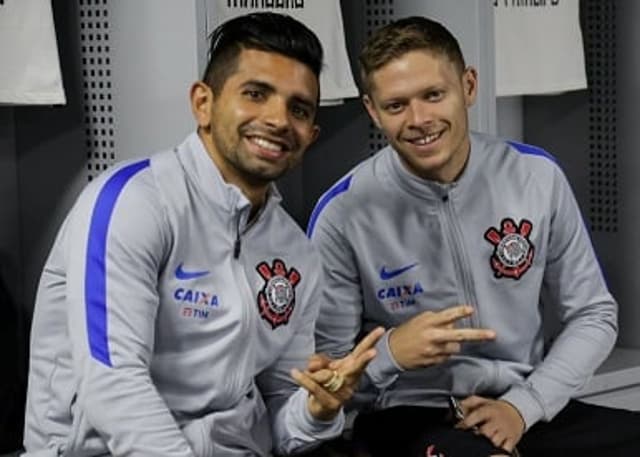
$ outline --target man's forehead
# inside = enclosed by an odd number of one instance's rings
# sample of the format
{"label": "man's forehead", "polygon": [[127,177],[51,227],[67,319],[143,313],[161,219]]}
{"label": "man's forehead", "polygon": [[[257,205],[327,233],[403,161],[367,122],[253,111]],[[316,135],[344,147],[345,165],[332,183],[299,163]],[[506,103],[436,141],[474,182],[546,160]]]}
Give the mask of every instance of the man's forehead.
{"label": "man's forehead", "polygon": [[237,69],[234,75],[240,84],[258,82],[279,90],[285,90],[305,99],[309,99],[315,103],[319,92],[319,81],[309,66],[298,60],[280,53],[255,49],[243,49],[239,57]]}

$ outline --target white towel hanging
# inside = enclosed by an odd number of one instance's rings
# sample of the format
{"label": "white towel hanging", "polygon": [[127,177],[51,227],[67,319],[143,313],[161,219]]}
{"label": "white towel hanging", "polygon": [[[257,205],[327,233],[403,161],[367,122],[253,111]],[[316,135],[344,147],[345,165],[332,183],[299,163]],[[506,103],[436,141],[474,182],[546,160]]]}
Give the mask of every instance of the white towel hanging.
{"label": "white towel hanging", "polygon": [[56,104],[66,104],[66,99],[62,82],[52,10],[50,0],[5,0],[0,3],[0,104],[23,104],[27,105]]}
{"label": "white towel hanging", "polygon": [[546,94],[587,88],[582,37],[579,21],[579,0],[540,0],[532,1],[494,0],[495,21],[496,91],[497,96],[540,94]]}

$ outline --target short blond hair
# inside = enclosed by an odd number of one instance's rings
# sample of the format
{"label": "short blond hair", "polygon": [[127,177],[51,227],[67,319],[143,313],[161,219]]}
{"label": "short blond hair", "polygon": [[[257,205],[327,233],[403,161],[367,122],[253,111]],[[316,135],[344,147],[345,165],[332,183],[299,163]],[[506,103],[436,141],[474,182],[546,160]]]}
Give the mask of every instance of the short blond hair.
{"label": "short blond hair", "polygon": [[457,70],[462,74],[466,65],[458,41],[448,29],[441,24],[425,17],[415,16],[397,20],[386,25],[374,32],[365,44],[359,57],[360,71],[360,78],[363,92],[369,94],[371,89],[371,74],[385,65],[409,52],[417,50],[423,50],[445,56],[453,62]]}

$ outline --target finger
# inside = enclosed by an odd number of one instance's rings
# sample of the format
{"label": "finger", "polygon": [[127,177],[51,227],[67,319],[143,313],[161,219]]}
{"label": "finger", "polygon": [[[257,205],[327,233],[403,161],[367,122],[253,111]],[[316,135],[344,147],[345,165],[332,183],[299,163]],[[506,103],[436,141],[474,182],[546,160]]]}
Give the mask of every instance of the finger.
{"label": "finger", "polygon": [[441,353],[445,355],[452,355],[457,354],[460,352],[461,348],[461,344],[457,342],[447,342],[443,344],[441,342]]}
{"label": "finger", "polygon": [[426,361],[432,362],[438,359],[442,359],[445,360],[451,356],[451,355],[459,353],[461,348],[460,343],[454,342],[430,342],[423,347],[421,352],[417,353]]}
{"label": "finger", "polygon": [[334,371],[329,369],[321,369],[314,372],[308,371],[303,373],[310,378],[315,382],[321,385],[328,382],[333,376]]}
{"label": "finger", "polygon": [[321,354],[314,354],[310,356],[308,360],[306,369],[309,371],[317,371],[324,368],[328,368],[331,361],[329,357],[324,354],[320,353]]}
{"label": "finger", "polygon": [[365,370],[367,366],[375,357],[377,353],[376,349],[370,349],[365,352],[361,354],[355,359],[353,363],[352,368],[347,371],[347,375],[353,375],[358,376]]}
{"label": "finger", "polygon": [[292,368],[291,373],[292,378],[296,381],[296,383],[308,391],[315,399],[318,402],[324,407],[331,409],[337,409],[341,406],[342,402],[337,398],[332,395],[318,383],[307,374]]}
{"label": "finger", "polygon": [[506,438],[503,443],[502,442],[501,448],[511,453],[514,449],[516,444],[514,439]]}
{"label": "finger", "polygon": [[352,356],[359,357],[363,353],[372,348],[374,348],[379,339],[384,335],[385,331],[384,327],[377,327],[366,335],[355,347],[352,352]]}
{"label": "finger", "polygon": [[496,428],[495,424],[491,423],[492,422],[488,422],[479,427],[481,434],[491,441],[495,446],[499,446],[498,431]]}
{"label": "finger", "polygon": [[460,404],[465,412],[465,414],[489,402],[489,399],[476,395],[472,395],[460,401]]}
{"label": "finger", "polygon": [[447,361],[450,357],[449,355],[436,355],[438,356],[433,356],[425,357],[423,361],[423,366],[439,365]]}
{"label": "finger", "polygon": [[479,406],[467,413],[463,421],[464,426],[468,428],[479,427],[481,426],[491,419],[491,412],[490,408],[483,406]]}
{"label": "finger", "polygon": [[485,434],[491,441],[494,446],[498,448],[504,449],[503,445],[505,440],[505,436],[494,424],[493,428],[488,427],[487,434]]}
{"label": "finger", "polygon": [[432,326],[443,326],[451,324],[463,318],[470,316],[474,311],[473,307],[466,305],[460,305],[443,309],[443,310],[435,312],[424,312],[423,315],[425,320]]}
{"label": "finger", "polygon": [[485,424],[479,428],[480,433],[486,438],[497,448],[504,449],[502,445],[504,441],[504,436],[497,427],[494,423],[490,422]]}
{"label": "finger", "polygon": [[483,341],[495,339],[496,335],[495,331],[490,329],[468,328],[454,328],[450,329],[442,328],[436,332],[434,329],[432,339],[435,342],[453,342],[476,341]]}
{"label": "finger", "polygon": [[357,358],[351,354],[345,358],[336,360],[330,364],[329,368],[340,371],[343,375],[352,380],[358,378],[360,374],[364,371],[369,362],[375,357],[377,353],[376,349],[370,349],[360,354]]}

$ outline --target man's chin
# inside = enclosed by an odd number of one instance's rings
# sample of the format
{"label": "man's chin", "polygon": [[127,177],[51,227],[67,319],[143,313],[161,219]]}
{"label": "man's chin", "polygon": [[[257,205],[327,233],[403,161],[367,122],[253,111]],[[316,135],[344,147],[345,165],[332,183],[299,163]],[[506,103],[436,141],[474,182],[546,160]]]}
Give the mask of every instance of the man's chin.
{"label": "man's chin", "polygon": [[247,174],[251,181],[255,184],[262,185],[266,185],[270,183],[279,179],[286,174],[288,168],[268,169],[261,168],[263,169],[255,169],[248,172]]}

